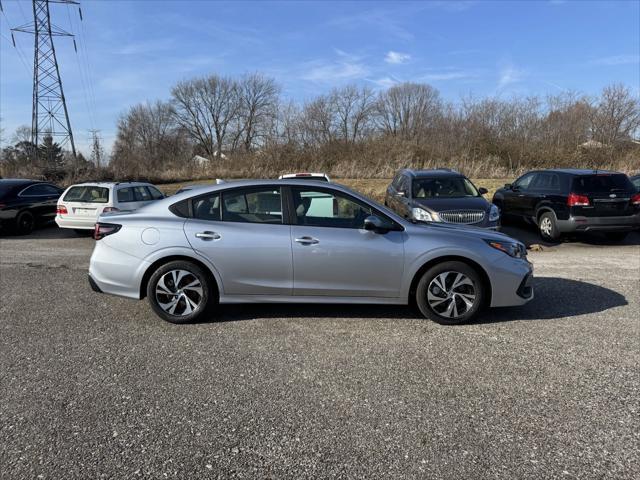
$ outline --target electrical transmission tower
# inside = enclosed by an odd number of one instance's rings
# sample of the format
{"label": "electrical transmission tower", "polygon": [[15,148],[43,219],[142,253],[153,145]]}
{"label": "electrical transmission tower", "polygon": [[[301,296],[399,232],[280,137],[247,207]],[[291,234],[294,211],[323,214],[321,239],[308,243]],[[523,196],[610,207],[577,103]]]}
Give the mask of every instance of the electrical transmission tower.
{"label": "electrical transmission tower", "polygon": [[[37,147],[43,143],[44,138],[50,137],[62,147],[68,146],[76,159],[75,145],[64,94],[54,44],[53,37],[60,36],[74,37],[71,33],[65,31],[51,23],[49,3],[78,4],[76,0],[32,0],[34,21],[12,29],[12,32],[20,32],[33,34],[35,38],[33,73],[33,94],[31,139],[37,153]],[[52,162],[51,158],[44,158],[48,162]]]}

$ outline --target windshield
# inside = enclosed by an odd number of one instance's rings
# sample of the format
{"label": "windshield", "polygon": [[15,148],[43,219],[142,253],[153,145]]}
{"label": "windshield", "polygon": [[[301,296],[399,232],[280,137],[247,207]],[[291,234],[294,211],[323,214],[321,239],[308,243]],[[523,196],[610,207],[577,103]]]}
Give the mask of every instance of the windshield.
{"label": "windshield", "polygon": [[63,200],[69,202],[101,203],[107,203],[109,199],[109,189],[104,187],[92,186],[77,186],[69,189]]}
{"label": "windshield", "polygon": [[413,180],[413,198],[419,199],[422,198],[444,198],[467,197],[478,197],[479,193],[473,184],[467,179],[463,177],[439,177],[437,178],[421,178]]}
{"label": "windshield", "polygon": [[627,176],[623,174],[597,174],[595,175],[581,176],[574,179],[573,190],[577,193],[599,193],[622,192],[630,192],[634,190],[632,185]]}

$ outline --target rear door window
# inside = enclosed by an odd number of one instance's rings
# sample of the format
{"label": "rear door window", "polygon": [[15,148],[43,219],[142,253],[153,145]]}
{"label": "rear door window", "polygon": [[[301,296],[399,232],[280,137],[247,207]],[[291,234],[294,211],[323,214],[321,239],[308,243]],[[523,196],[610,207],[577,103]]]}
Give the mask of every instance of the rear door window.
{"label": "rear door window", "polygon": [[124,187],[126,188],[122,188],[118,189],[117,194],[117,198],[119,203],[124,203],[131,202],[135,201],[135,197],[134,192],[132,187]]}
{"label": "rear door window", "polygon": [[267,187],[258,189],[242,189],[229,191],[223,193],[222,209],[222,220],[233,222],[282,224],[282,204],[280,188]]}
{"label": "rear door window", "polygon": [[94,186],[76,186],[70,188],[63,200],[67,202],[97,203],[108,203],[109,199],[109,189],[104,187]]}
{"label": "rear door window", "polygon": [[201,220],[216,221],[221,221],[220,200],[220,195],[216,193],[202,197],[197,198],[193,200],[193,217]]}
{"label": "rear door window", "polygon": [[531,183],[530,189],[535,190],[556,191],[560,191],[560,184],[559,175],[554,173],[549,173],[545,172],[536,174],[534,179]]}
{"label": "rear door window", "polygon": [[593,193],[595,194],[606,193],[625,192],[630,193],[634,190],[633,186],[627,176],[623,174],[596,174],[594,175],[580,176],[574,179],[573,184],[573,190],[577,193]]}
{"label": "rear door window", "polygon": [[148,190],[145,186],[137,186],[133,188],[136,201],[151,201],[152,197]]}

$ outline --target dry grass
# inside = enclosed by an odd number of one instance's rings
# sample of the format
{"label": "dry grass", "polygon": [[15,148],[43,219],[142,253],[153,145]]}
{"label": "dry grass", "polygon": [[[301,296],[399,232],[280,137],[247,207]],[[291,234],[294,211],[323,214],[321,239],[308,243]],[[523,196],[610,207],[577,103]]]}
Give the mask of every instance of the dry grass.
{"label": "dry grass", "polygon": [[[360,178],[338,178],[332,180],[336,183],[342,184],[371,198],[381,203],[383,201],[386,189],[392,179],[376,178],[370,178],[366,179]],[[473,183],[478,187],[486,187],[490,192],[485,196],[489,199],[491,199],[495,190],[514,179],[490,179],[482,178],[480,179],[472,179]],[[174,183],[163,184],[158,186],[163,193],[171,195],[184,186],[196,184],[215,184],[215,179],[211,180],[197,180]]]}

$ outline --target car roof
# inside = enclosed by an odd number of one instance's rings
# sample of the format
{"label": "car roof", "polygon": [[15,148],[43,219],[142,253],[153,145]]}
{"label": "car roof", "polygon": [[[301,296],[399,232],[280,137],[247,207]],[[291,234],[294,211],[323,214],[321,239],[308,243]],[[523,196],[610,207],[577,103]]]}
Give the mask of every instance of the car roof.
{"label": "car roof", "polygon": [[422,170],[404,169],[403,168],[402,173],[405,173],[415,178],[432,177],[464,177],[464,175],[457,171],[450,169],[442,168],[440,169],[426,169]]}
{"label": "car roof", "polygon": [[550,169],[534,171],[535,172],[547,172],[560,173],[570,175],[583,175],[606,174],[622,174],[619,172],[606,170],[592,169],[563,168],[556,169]]}
{"label": "car roof", "polygon": [[147,182],[140,182],[130,181],[132,182],[126,181],[128,182],[86,182],[74,184],[69,187],[86,186],[98,186],[107,188],[108,187],[112,187],[120,185],[132,186],[147,185],[153,185]]}
{"label": "car roof", "polygon": [[0,179],[0,184],[8,185],[13,186],[19,186],[40,183],[49,183],[40,180],[20,179],[9,178],[7,179]]}

